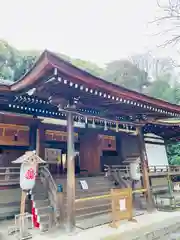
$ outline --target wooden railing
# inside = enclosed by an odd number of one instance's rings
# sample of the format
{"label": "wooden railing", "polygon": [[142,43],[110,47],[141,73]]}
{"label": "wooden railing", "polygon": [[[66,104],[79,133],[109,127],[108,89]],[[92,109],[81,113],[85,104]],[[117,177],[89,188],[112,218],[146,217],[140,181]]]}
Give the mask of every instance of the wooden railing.
{"label": "wooden railing", "polygon": [[56,223],[57,223],[59,217],[60,211],[60,209],[58,209],[58,191],[57,186],[49,170],[46,166],[42,166],[44,167],[41,167],[40,174],[41,181],[44,187],[45,191],[47,191],[48,196],[47,196],[50,202],[50,206],[53,207],[54,211],[53,221]]}
{"label": "wooden railing", "polygon": [[20,167],[0,167],[0,185],[14,185],[19,184],[20,172]]}
{"label": "wooden railing", "polygon": [[[20,180],[20,167],[0,167],[0,186],[9,185],[15,185],[19,184]],[[40,171],[42,167],[40,166],[38,170]],[[39,176],[39,171],[38,174]]]}
{"label": "wooden railing", "polygon": [[[149,176],[165,175],[167,174],[172,175],[176,175],[180,174],[180,166],[174,165],[158,165],[154,166],[149,166],[147,170],[148,170]],[[104,165],[105,172],[106,172],[111,175],[113,173],[120,172],[118,173],[122,176],[130,177],[130,166],[128,165]],[[140,164],[140,171],[142,174],[142,167]]]}
{"label": "wooden railing", "polygon": [[156,174],[160,173],[158,174],[165,174],[167,173],[171,175],[175,175],[179,173],[180,173],[180,166],[172,165],[157,165],[155,166],[150,166],[148,167],[148,171],[150,175],[154,173]]}
{"label": "wooden railing", "polygon": [[[75,200],[76,212],[76,220],[80,228],[89,228],[108,223],[111,221],[111,216],[112,208],[111,210],[112,204],[111,199],[110,188],[109,191],[108,190],[106,194],[101,194],[101,190],[99,187],[99,194],[93,195],[93,193],[89,196],[82,197]],[[147,191],[145,190],[147,189],[137,189],[132,191],[133,195],[138,194],[142,196],[138,198],[139,204],[138,208],[137,208],[133,198],[134,211],[135,215],[141,214],[145,212],[143,211],[146,210],[146,202],[145,198],[146,197],[141,194]],[[88,220],[86,224],[83,224],[84,220],[87,219],[95,217],[97,215],[99,219],[94,222],[95,221],[89,221]],[[103,216],[102,218],[99,216]]]}

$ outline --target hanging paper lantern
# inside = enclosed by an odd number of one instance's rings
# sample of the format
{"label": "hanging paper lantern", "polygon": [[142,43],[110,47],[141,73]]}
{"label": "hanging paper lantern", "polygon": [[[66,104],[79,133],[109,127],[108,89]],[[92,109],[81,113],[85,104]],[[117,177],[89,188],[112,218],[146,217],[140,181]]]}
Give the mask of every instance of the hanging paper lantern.
{"label": "hanging paper lantern", "polygon": [[23,163],[22,165],[21,163],[20,174],[20,185],[21,189],[25,190],[29,190],[33,189],[34,185],[35,185],[36,171],[36,164],[27,163]]}

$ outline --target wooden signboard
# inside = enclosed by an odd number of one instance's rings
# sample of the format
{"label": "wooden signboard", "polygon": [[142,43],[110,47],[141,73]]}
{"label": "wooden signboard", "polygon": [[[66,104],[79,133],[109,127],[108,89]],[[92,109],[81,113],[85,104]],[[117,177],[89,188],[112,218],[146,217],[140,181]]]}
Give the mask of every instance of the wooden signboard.
{"label": "wooden signboard", "polygon": [[116,137],[114,136],[103,135],[99,135],[99,136],[101,140],[101,149],[105,151],[116,151]]}
{"label": "wooden signboard", "polygon": [[55,163],[55,164],[59,163],[60,165],[61,161],[61,149],[45,148],[45,159],[47,163]]}
{"label": "wooden signboard", "polygon": [[[63,142],[67,142],[67,132],[59,131],[46,130],[45,135],[46,140],[49,141],[54,141]],[[78,140],[78,134],[76,133],[74,133],[74,139],[76,143]]]}
{"label": "wooden signboard", "polygon": [[131,188],[128,188],[124,189],[111,189],[111,193],[112,209],[112,222],[111,227],[118,227],[118,222],[121,220],[127,220],[132,221],[133,219],[133,213],[132,194],[132,190]]}

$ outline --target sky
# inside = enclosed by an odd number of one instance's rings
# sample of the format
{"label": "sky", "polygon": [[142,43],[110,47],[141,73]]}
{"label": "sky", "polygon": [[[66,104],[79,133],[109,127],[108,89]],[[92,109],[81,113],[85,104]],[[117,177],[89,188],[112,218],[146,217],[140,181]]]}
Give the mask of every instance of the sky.
{"label": "sky", "polygon": [[[47,49],[65,54],[74,57],[91,61],[101,65],[108,62],[153,49],[156,52],[161,54],[165,50],[155,50],[159,40],[152,35],[157,31],[155,24],[150,24],[151,21],[154,20],[159,10],[155,0],[49,0],[0,0],[0,39],[4,39],[18,49],[35,49],[42,50]],[[170,54],[173,54],[174,49]]]}

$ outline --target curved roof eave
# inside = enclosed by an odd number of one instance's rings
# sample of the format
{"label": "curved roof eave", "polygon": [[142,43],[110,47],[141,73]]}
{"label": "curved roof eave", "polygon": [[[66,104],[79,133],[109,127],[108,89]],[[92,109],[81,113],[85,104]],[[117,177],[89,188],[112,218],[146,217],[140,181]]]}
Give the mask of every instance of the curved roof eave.
{"label": "curved roof eave", "polygon": [[154,105],[158,106],[174,111],[180,112],[180,106],[158,99],[133,91],[106,81],[98,77],[96,77],[84,70],[78,68],[69,62],[61,58],[55,54],[49,51],[45,50],[36,62],[34,66],[19,80],[10,86],[10,90],[16,92],[20,92],[28,88],[32,88],[38,82],[39,78],[45,74],[47,70],[53,68],[57,68],[61,72],[65,74],[70,77],[77,79],[83,82],[92,84],[96,87],[108,92],[119,95],[128,97],[132,99],[142,101]]}

